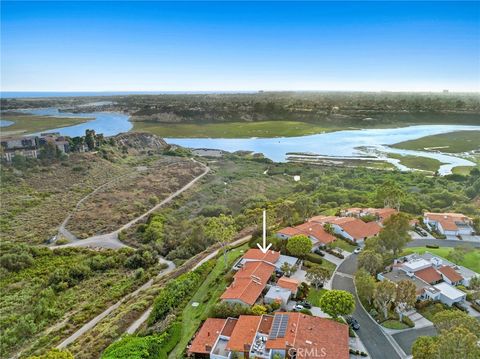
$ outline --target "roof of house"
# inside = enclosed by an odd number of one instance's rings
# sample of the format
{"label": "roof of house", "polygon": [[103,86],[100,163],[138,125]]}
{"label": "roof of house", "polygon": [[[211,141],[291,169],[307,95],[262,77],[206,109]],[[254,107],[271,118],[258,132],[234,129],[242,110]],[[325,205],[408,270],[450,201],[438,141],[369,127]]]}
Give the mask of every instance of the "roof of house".
{"label": "roof of house", "polygon": [[295,229],[299,230],[304,234],[316,238],[320,242],[324,244],[328,244],[336,240],[334,236],[324,230],[323,225],[313,222],[307,222],[302,224],[295,227]]}
{"label": "roof of house", "polygon": [[381,228],[376,222],[372,222],[366,223],[361,220],[357,218],[351,217],[322,216],[316,216],[309,219],[310,222],[316,222],[322,224],[322,225],[326,223],[334,224],[339,226],[352,237],[355,239],[361,239],[371,237],[379,233]]}
{"label": "roof of house", "polygon": [[455,300],[456,300],[465,296],[466,294],[445,282],[440,283],[434,286],[437,290],[440,290],[442,294],[450,299]]}
{"label": "roof of house", "polygon": [[303,233],[297,229],[293,227],[285,227],[277,232],[277,233],[282,234],[288,236],[293,236],[298,235]]}
{"label": "roof of house", "polygon": [[281,303],[287,303],[290,298],[292,294],[292,293],[289,289],[274,285],[270,287],[268,291],[265,295],[265,299],[269,299],[274,301],[278,301]]}
{"label": "roof of house", "polygon": [[428,212],[423,216],[429,219],[440,223],[444,231],[445,230],[451,230],[453,231],[458,229],[457,223],[465,223],[471,220],[470,218],[462,214],[456,213],[434,213]]}
{"label": "roof of house", "polygon": [[227,319],[209,318],[204,322],[201,328],[197,333],[190,346],[189,351],[191,353],[197,353],[208,354],[216,341],[227,321]]}
{"label": "roof of house", "polygon": [[247,251],[243,256],[244,259],[251,260],[257,260],[261,261],[262,260],[273,264],[273,263],[277,262],[280,256],[280,252],[269,250],[265,253],[263,253],[260,249],[254,248],[252,248]]}
{"label": "roof of house", "polygon": [[341,224],[340,225],[343,229],[346,232],[352,237],[356,239],[361,239],[371,237],[376,235],[380,232],[381,228],[376,222],[372,222],[366,223],[361,220],[357,219],[354,221],[352,221]]}
{"label": "roof of house", "polygon": [[234,281],[232,283],[221,296],[221,299],[239,300],[248,305],[253,305],[261,294],[273,272],[275,268],[275,266],[262,261],[245,262],[242,267],[237,272],[234,277]]}
{"label": "roof of house", "polygon": [[231,335],[227,345],[227,349],[233,351],[238,351],[243,352],[246,345],[251,345],[255,336],[262,317],[260,316],[241,315],[238,320],[236,325]]}
{"label": "roof of house", "polygon": [[298,313],[276,313],[276,315],[288,315],[288,320],[285,335],[274,339],[268,339],[266,345],[267,349],[287,349],[287,347],[301,348],[306,350],[310,349],[321,348],[327,353],[329,359],[345,359],[349,358],[349,349],[348,326],[329,319],[316,317]]}
{"label": "roof of house", "polygon": [[353,208],[349,208],[345,210],[345,212],[359,215],[363,213],[364,214],[378,216],[382,221],[387,219],[388,218],[392,215],[398,212],[396,209],[392,208],[360,208],[357,207]]}
{"label": "roof of house", "polygon": [[438,282],[442,280],[442,276],[441,275],[435,268],[431,267],[426,267],[428,268],[425,268],[415,272],[415,276],[430,284],[432,284]]}
{"label": "roof of house", "polygon": [[452,267],[448,266],[443,266],[439,268],[439,272],[440,272],[452,282],[458,282],[464,279],[460,274],[455,271]]}
{"label": "roof of house", "polygon": [[296,293],[297,290],[300,282],[294,279],[283,276],[277,281],[277,284],[278,286],[289,290],[293,293]]}

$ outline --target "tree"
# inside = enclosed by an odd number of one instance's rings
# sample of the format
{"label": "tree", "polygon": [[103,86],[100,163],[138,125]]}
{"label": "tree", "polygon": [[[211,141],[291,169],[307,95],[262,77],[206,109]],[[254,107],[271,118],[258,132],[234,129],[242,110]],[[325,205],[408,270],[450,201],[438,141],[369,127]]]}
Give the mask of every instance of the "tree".
{"label": "tree", "polygon": [[265,306],[257,304],[256,304],[252,307],[251,311],[253,315],[255,315],[259,316],[267,313],[267,310]]}
{"label": "tree", "polygon": [[307,271],[306,278],[317,290],[323,286],[324,282],[330,278],[331,274],[329,270],[320,266],[315,264],[316,265],[312,265]]}
{"label": "tree", "polygon": [[480,356],[480,349],[477,343],[479,339],[477,336],[462,326],[458,326],[441,333],[438,338],[438,352],[441,353],[441,359],[478,359]]}
{"label": "tree", "polygon": [[383,264],[383,260],[382,255],[371,250],[363,250],[358,257],[358,264],[359,268],[363,269],[372,275],[375,276],[380,269],[382,268]]}
{"label": "tree", "polygon": [[405,196],[404,192],[398,184],[398,183],[392,180],[386,180],[381,186],[377,188],[377,200],[383,202],[384,207],[397,209],[398,211],[400,210],[401,202]]}
{"label": "tree", "polygon": [[280,269],[284,274],[285,276],[289,277],[294,273],[296,272],[297,268],[295,265],[291,265],[287,262],[285,262],[281,265]]}
{"label": "tree", "polygon": [[331,223],[325,223],[323,227],[325,231],[326,232],[333,235],[334,233],[334,229]]}
{"label": "tree", "polygon": [[469,285],[469,290],[470,288],[473,292],[472,295],[474,299],[479,299],[480,297],[480,276],[476,276],[471,279]]}
{"label": "tree", "polygon": [[390,306],[394,301],[396,297],[396,285],[392,282],[388,280],[383,281],[378,283],[375,290],[374,301],[378,308],[378,309],[382,311],[385,319],[387,319],[388,315],[388,310]]}
{"label": "tree", "polygon": [[90,151],[94,149],[95,147],[96,138],[95,137],[95,132],[96,131],[87,129],[85,132],[85,142],[87,146]]}
{"label": "tree", "polygon": [[62,350],[54,348],[50,350],[44,354],[39,356],[32,356],[27,359],[74,359],[74,356],[67,350]]}
{"label": "tree", "polygon": [[404,320],[403,319],[403,313],[413,306],[415,303],[417,295],[416,294],[416,287],[414,283],[408,280],[403,280],[397,283],[395,305],[396,305],[396,309],[400,317],[400,321]]}
{"label": "tree", "polygon": [[370,305],[372,302],[375,291],[376,283],[374,278],[364,269],[360,269],[355,275],[355,283],[358,295],[361,299],[366,300]]}
{"label": "tree", "polygon": [[435,337],[424,336],[420,336],[414,341],[412,348],[412,354],[414,359],[434,359],[438,357],[438,346]]}
{"label": "tree", "polygon": [[235,222],[232,216],[228,216],[221,214],[220,216],[216,217],[209,218],[206,224],[205,233],[220,244],[223,250],[225,265],[226,266],[228,265],[227,260],[227,247],[228,243],[232,240],[236,233],[235,225],[234,224]]}
{"label": "tree", "polygon": [[448,331],[452,329],[460,326],[466,329],[475,334],[480,332],[480,322],[475,318],[463,312],[455,310],[445,310],[438,313],[433,317],[433,321],[436,328],[439,333],[441,333],[444,331]]}
{"label": "tree", "polygon": [[303,258],[309,253],[311,252],[312,246],[312,242],[307,236],[303,235],[296,235],[298,236],[293,236],[288,239],[287,246],[287,250],[291,255],[296,257]]}
{"label": "tree", "polygon": [[351,293],[341,290],[329,290],[321,297],[319,305],[323,312],[327,313],[334,318],[336,318],[340,315],[348,315],[354,312],[355,306],[355,301],[353,296]]}
{"label": "tree", "polygon": [[388,250],[392,250],[395,256],[411,239],[411,238],[408,232],[410,229],[409,219],[406,215],[402,213],[398,213],[391,216],[385,220],[384,225],[382,229],[379,234],[379,240],[384,247]]}

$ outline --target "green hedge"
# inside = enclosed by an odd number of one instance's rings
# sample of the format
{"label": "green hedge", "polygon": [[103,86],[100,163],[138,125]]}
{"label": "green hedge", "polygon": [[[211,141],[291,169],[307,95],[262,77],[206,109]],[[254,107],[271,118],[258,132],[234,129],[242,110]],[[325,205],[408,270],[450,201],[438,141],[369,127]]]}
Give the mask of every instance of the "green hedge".
{"label": "green hedge", "polygon": [[407,316],[403,316],[402,321],[403,323],[407,325],[411,328],[413,328],[415,325],[413,321]]}
{"label": "green hedge", "polygon": [[306,259],[310,262],[318,264],[322,264],[323,262],[322,257],[318,255],[313,253],[310,253],[306,255]]}
{"label": "green hedge", "polygon": [[124,337],[120,340],[111,344],[102,354],[101,359],[128,359],[132,358],[139,359],[143,359],[158,358],[163,344],[167,337],[167,333],[159,335],[154,335],[142,337],[129,335]]}
{"label": "green hedge", "polygon": [[178,309],[183,301],[184,303],[191,298],[195,292],[196,289],[202,284],[203,280],[213,268],[215,262],[211,261],[208,261],[194,271],[186,273],[171,281],[163,288],[155,299],[153,309],[148,320],[148,325],[151,325],[158,321],[163,320],[172,309]]}

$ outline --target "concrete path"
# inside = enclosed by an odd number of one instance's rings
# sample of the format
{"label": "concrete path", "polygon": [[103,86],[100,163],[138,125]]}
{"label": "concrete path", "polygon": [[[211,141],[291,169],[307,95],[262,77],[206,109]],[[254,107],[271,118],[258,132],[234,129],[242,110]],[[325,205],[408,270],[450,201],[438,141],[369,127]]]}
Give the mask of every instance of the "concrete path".
{"label": "concrete path", "polygon": [[[125,296],[121,299],[91,320],[74,333],[59,344],[57,348],[61,349],[66,347],[77,339],[84,334],[90,330],[96,325],[104,318],[117,308],[128,299],[137,296],[141,292],[151,287],[153,283],[153,279],[151,279],[144,284],[133,292]],[[159,261],[162,262],[167,263],[168,267],[159,272],[158,276],[162,276],[174,270],[175,266],[173,262],[165,260],[163,258]]]}
{"label": "concrete path", "polygon": [[[140,327],[148,318],[154,306],[151,306],[136,320],[127,328],[126,333],[131,334],[135,333]],[[199,267],[204,263],[213,258],[221,252],[223,248],[219,248],[208,255],[197,263],[195,265],[191,270],[193,271]],[[247,242],[251,239],[251,235],[247,235],[229,244],[229,246],[236,246]]]}

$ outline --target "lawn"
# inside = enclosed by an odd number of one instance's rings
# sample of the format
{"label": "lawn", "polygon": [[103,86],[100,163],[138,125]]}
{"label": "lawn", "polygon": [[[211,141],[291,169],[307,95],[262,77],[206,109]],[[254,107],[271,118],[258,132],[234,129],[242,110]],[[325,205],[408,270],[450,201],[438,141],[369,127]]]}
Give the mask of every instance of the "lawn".
{"label": "lawn", "polygon": [[[472,270],[478,273],[480,272],[480,249],[473,249],[468,252],[460,263],[456,263]],[[405,254],[416,253],[422,254],[427,251],[447,259],[448,255],[454,248],[444,248],[446,247],[436,249],[421,247],[413,247],[411,248],[407,248],[404,252]]]}
{"label": "lawn", "polygon": [[452,153],[460,153],[474,150],[480,148],[480,131],[458,131],[448,133],[423,137],[419,139],[401,142],[393,145],[392,147],[411,150],[428,150]]}
{"label": "lawn", "polygon": [[[182,358],[183,351],[192,337],[208,314],[212,306],[216,304],[218,299],[225,289],[227,285],[224,277],[225,267],[223,256],[217,259],[216,265],[182,312],[182,325],[181,338],[175,349],[170,353],[169,358]],[[228,268],[230,268],[237,259],[248,249],[248,245],[246,244],[228,252]],[[199,303],[197,307],[192,306],[193,303]]]}
{"label": "lawn", "polygon": [[11,125],[6,127],[2,127],[1,136],[23,135],[45,131],[51,129],[65,127],[74,125],[92,120],[94,118],[73,118],[59,117],[41,116],[24,114],[20,115],[7,115],[2,116],[0,119],[15,122]]}
{"label": "lawn", "polygon": [[337,247],[342,249],[343,250],[351,253],[352,252],[358,247],[356,246],[355,246],[341,239],[337,239],[333,244],[333,247]]}
{"label": "lawn", "polygon": [[325,132],[338,130],[338,128],[330,128],[313,123],[294,121],[269,121],[247,122],[209,123],[193,123],[171,124],[151,122],[133,121],[134,126],[133,131],[144,131],[153,133],[162,137],[171,138],[239,138],[262,137],[286,137],[310,135]]}
{"label": "lawn", "polygon": [[314,306],[319,307],[319,303],[321,298],[327,291],[327,289],[318,289],[318,290],[312,287],[311,287],[308,293],[307,300],[312,306]]}
{"label": "lawn", "polygon": [[452,171],[454,174],[458,174],[466,176],[470,174],[471,170],[475,168],[476,167],[470,166],[457,166],[452,169]]}
{"label": "lawn", "polygon": [[437,171],[442,163],[436,159],[418,156],[404,155],[389,153],[388,157],[400,160],[400,164],[410,168],[415,169],[433,172]]}
{"label": "lawn", "polygon": [[389,319],[391,320],[387,320],[381,323],[382,326],[389,329],[401,330],[404,329],[409,329],[410,327],[404,323],[397,320],[395,320]]}

